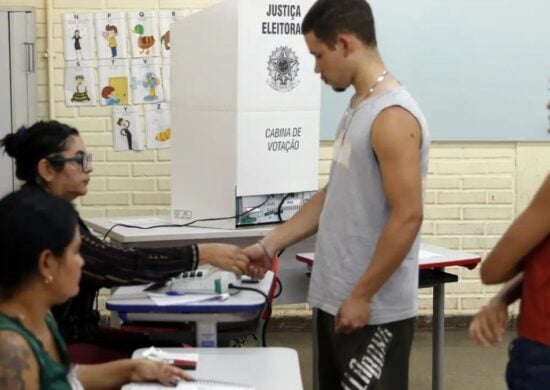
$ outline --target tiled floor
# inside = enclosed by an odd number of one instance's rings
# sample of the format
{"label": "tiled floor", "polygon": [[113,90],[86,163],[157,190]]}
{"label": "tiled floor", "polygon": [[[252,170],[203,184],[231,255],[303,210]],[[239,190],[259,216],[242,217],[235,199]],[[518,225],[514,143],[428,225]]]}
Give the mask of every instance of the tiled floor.
{"label": "tiled floor", "polygon": [[[466,330],[460,329],[456,330],[446,330],[445,337],[445,372],[444,376],[445,390],[497,390],[506,389],[504,378],[504,372],[507,360],[507,346],[514,336],[512,332],[508,333],[503,342],[502,346],[494,348],[486,348],[475,345],[469,338]],[[415,334],[410,363],[410,383],[409,390],[431,390],[431,332],[424,330],[418,330]],[[284,346],[296,349],[299,355],[304,390],[312,390],[312,371],[311,334],[306,332],[287,332],[278,331],[267,333],[267,340],[268,346]]]}

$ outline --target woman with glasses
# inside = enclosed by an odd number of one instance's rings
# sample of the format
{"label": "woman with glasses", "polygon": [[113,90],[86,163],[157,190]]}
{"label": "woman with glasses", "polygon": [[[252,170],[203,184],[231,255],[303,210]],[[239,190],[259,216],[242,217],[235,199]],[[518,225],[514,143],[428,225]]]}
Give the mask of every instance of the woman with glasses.
{"label": "woman with glasses", "polygon": [[[122,249],[114,247],[95,237],[79,218],[79,229],[82,240],[81,253],[85,261],[79,294],[62,305],[52,308],[65,340],[70,344],[68,353],[82,351],[83,344],[91,349],[90,342],[97,350],[86,349],[89,360],[76,362],[81,363],[92,363],[129,356],[135,348],[147,343],[145,336],[138,333],[120,332],[99,326],[99,312],[93,308],[100,288],[160,281],[187,270],[193,270],[199,265],[208,264],[240,274],[246,271],[248,259],[238,246],[223,244],[203,244],[161,249]],[[24,188],[35,191],[46,191],[70,202],[87,193],[92,167],[92,159],[76,129],[56,121],[41,121],[28,128],[24,127],[0,140],[0,145],[10,157],[15,158],[16,176],[24,182]]]}

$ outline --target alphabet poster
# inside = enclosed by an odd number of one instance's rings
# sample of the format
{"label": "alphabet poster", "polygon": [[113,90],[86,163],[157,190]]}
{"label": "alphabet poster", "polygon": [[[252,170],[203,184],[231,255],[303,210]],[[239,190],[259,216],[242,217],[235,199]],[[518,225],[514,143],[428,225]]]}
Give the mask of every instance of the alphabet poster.
{"label": "alphabet poster", "polygon": [[139,150],[143,150],[143,145],[142,130],[140,122],[140,117],[138,107],[132,106],[115,106],[113,109],[112,119],[113,133],[113,146],[115,151]]}
{"label": "alphabet poster", "polygon": [[[200,10],[140,10],[130,11],[75,13],[62,14],[63,39],[65,63],[64,88],[66,106],[112,106],[113,145],[115,150],[141,150],[145,147],[152,149],[169,148],[171,142],[170,125],[171,117],[168,102],[170,98],[170,24]],[[142,119],[140,109],[135,104],[144,104],[144,116]]]}
{"label": "alphabet poster", "polygon": [[164,103],[160,103],[158,104],[152,104],[144,106],[145,129],[147,146],[148,149],[158,149],[169,148],[171,144],[170,137],[171,139],[171,125],[170,110],[168,104]]}
{"label": "alphabet poster", "polygon": [[81,60],[79,61],[66,61],[65,72],[65,104],[68,106],[93,106],[97,105],[96,85],[93,66],[93,61],[87,60]]}
{"label": "alphabet poster", "polygon": [[110,59],[108,60],[98,60],[99,85],[100,101],[101,105],[129,105],[129,59]]}
{"label": "alphabet poster", "polygon": [[64,53],[65,60],[72,60],[93,59],[95,55],[95,36],[93,26],[93,13],[76,13],[72,14],[63,14],[63,31]]}
{"label": "alphabet poster", "polygon": [[172,11],[160,11],[159,14],[160,34],[161,44],[161,49],[162,57],[170,57],[170,26],[174,21],[181,20],[191,12],[184,10],[174,10]]}
{"label": "alphabet poster", "polygon": [[163,101],[163,90],[160,76],[161,70],[160,58],[138,58],[136,59],[131,59],[131,78],[132,100],[132,104],[157,103]]}
{"label": "alphabet poster", "polygon": [[103,59],[128,58],[127,41],[127,26],[125,12],[107,12],[105,13],[95,13],[96,42],[97,46],[97,58]]}
{"label": "alphabet poster", "polygon": [[135,11],[133,12],[128,12],[128,25],[133,58],[134,57],[160,57],[158,25],[158,20],[155,11]]}

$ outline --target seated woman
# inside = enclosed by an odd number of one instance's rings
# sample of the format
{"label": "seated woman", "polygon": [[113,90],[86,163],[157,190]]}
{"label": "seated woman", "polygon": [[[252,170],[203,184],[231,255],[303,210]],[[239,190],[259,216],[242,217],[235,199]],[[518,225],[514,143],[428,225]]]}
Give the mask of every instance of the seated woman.
{"label": "seated woman", "polygon": [[0,382],[5,389],[102,389],[118,388],[129,381],[148,381],[157,380],[166,385],[175,384],[179,378],[187,378],[180,369],[157,362],[127,359],[103,364],[71,367],[64,342],[50,312],[52,306],[63,302],[77,294],[84,261],[79,252],[81,242],[77,214],[68,202],[43,192],[17,191],[0,200],[0,245],[2,252],[0,259]]}
{"label": "seated woman", "polygon": [[[65,340],[69,343],[69,351],[81,351],[83,344],[87,347],[95,346],[88,350],[86,361],[79,354],[77,363],[94,363],[129,356],[133,350],[148,343],[144,335],[137,333],[122,332],[99,326],[99,313],[94,307],[99,288],[160,281],[203,264],[208,264],[240,274],[246,271],[249,259],[238,246],[223,244],[203,244],[161,249],[120,249],[102,241],[93,235],[82,221],[77,219],[82,242],[81,253],[85,261],[79,294],[62,305],[52,309]],[[70,202],[87,193],[92,167],[91,157],[76,129],[55,121],[40,121],[29,128],[21,127],[17,133],[7,135],[0,143],[7,154],[15,159],[16,176],[25,183],[24,188],[34,191],[46,191]]]}

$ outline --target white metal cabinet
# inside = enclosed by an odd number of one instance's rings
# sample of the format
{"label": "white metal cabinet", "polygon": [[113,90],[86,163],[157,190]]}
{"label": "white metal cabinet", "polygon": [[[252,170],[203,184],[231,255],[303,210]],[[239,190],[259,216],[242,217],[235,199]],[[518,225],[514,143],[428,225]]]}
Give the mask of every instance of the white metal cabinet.
{"label": "white metal cabinet", "polygon": [[[18,7],[14,8],[0,7],[0,138],[11,132],[15,132],[22,125],[28,125],[34,123],[36,119],[37,98],[36,93],[36,76],[35,35],[36,25],[34,9]],[[14,176],[14,168],[13,163],[7,155],[0,153],[0,196],[14,190],[16,184]]]}

